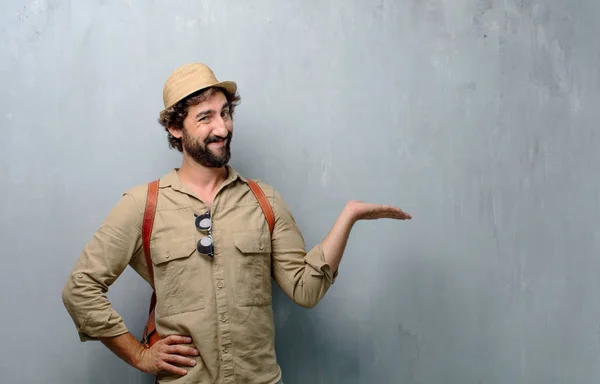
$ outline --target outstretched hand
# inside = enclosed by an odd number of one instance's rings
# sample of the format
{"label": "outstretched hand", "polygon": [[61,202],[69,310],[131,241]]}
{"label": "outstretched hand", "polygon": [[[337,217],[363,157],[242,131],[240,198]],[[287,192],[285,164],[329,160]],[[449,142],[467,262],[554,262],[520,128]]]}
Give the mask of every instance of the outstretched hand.
{"label": "outstretched hand", "polygon": [[362,202],[362,201],[353,200],[347,203],[347,208],[351,214],[354,221],[363,220],[389,219],[404,220],[408,220],[413,219],[411,215],[394,206]]}
{"label": "outstretched hand", "polygon": [[368,203],[356,200],[352,200],[347,203],[333,226],[321,244],[325,260],[333,272],[337,271],[351,230],[356,221],[361,220],[393,219],[400,220],[408,220],[413,219],[411,215],[396,207],[387,205]]}

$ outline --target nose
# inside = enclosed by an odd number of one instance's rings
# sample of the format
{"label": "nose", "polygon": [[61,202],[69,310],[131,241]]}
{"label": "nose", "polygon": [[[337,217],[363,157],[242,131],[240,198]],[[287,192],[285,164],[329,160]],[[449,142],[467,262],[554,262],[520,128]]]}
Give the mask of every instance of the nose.
{"label": "nose", "polygon": [[215,125],[213,129],[213,135],[221,137],[227,137],[229,133],[229,130],[228,130],[226,121],[224,120],[222,116],[217,117],[219,118],[214,119]]}

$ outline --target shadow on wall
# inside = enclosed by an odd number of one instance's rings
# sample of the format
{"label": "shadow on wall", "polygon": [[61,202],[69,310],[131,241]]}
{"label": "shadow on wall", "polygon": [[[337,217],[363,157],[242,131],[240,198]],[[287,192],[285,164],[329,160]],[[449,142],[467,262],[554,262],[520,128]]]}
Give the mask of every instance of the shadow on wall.
{"label": "shadow on wall", "polygon": [[[468,319],[460,325],[470,298],[461,295],[461,280],[449,257],[429,257],[411,252],[403,252],[402,256],[382,255],[389,264],[379,267],[378,280],[371,285],[365,285],[367,300],[354,299],[343,287],[313,309],[308,310],[295,305],[274,283],[273,291],[276,332],[276,349],[285,384],[313,383],[317,384],[390,383],[415,384],[420,383],[444,383],[473,382],[470,372],[482,370],[461,364],[461,357],[475,351],[465,349],[473,339]],[[352,273],[346,268],[343,279],[349,284],[358,281],[360,270]],[[474,352],[485,353],[485,348]]]}
{"label": "shadow on wall", "polygon": [[273,303],[276,328],[276,351],[278,360],[283,372],[283,380],[286,384],[305,383],[334,383],[334,378],[338,376],[335,371],[342,370],[346,371],[343,376],[356,376],[358,367],[358,354],[349,350],[337,350],[334,338],[329,336],[326,332],[317,332],[320,325],[315,313],[316,309],[308,310],[297,305],[275,284],[273,284]]}

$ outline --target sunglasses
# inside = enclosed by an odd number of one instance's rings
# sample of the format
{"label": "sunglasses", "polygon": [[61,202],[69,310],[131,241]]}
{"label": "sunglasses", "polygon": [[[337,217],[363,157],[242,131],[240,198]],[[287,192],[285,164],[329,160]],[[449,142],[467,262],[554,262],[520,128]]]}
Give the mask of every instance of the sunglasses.
{"label": "sunglasses", "polygon": [[197,251],[201,254],[206,255],[210,257],[214,257],[214,251],[213,238],[211,232],[212,226],[212,222],[211,217],[209,212],[199,215],[194,214],[195,218],[195,225],[198,230],[202,232],[206,232],[208,235],[200,239],[197,244]]}

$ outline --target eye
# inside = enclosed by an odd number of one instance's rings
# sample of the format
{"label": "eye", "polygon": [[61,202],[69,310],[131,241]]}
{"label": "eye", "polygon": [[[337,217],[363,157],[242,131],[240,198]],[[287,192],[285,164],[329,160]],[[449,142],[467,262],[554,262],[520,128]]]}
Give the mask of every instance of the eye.
{"label": "eye", "polygon": [[221,116],[224,117],[229,117],[230,115],[230,111],[228,110],[224,110],[223,112],[222,110]]}
{"label": "eye", "polygon": [[207,116],[203,116],[205,117],[202,117],[197,121],[202,122],[207,122],[209,121],[209,117]]}

